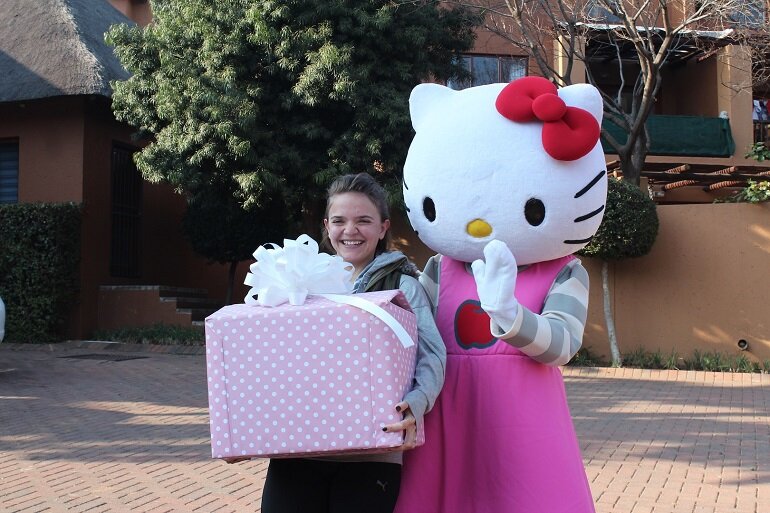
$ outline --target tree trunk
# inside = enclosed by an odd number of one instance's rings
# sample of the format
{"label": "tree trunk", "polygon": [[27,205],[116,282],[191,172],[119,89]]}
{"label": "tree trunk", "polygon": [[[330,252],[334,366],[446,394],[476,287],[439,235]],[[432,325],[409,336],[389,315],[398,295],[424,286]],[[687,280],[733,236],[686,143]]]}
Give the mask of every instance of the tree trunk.
{"label": "tree trunk", "polygon": [[234,286],[234,282],[237,266],[239,262],[235,261],[231,261],[228,276],[228,283],[225,300],[225,304],[228,305],[232,304],[232,298]]}
{"label": "tree trunk", "polygon": [[627,180],[639,186],[641,174],[648,151],[648,144],[646,131],[642,130],[639,134],[626,149],[619,154],[619,158],[624,180]]}
{"label": "tree trunk", "polygon": [[611,299],[609,287],[609,282],[608,261],[602,260],[602,277],[604,304],[604,312],[610,346],[613,367],[620,367],[622,363],[621,355],[619,351],[611,305]]}

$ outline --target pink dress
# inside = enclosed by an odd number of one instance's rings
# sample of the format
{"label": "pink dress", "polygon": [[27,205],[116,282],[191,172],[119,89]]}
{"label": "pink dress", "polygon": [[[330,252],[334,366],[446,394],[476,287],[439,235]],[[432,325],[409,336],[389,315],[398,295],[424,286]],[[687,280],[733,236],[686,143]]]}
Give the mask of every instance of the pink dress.
{"label": "pink dress", "polygon": [[[490,333],[488,316],[480,307],[474,279],[463,263],[442,256],[436,322],[447,348],[446,382],[434,408],[425,418],[426,445],[405,453],[399,500],[395,512],[400,513],[590,513],[595,512],[568,406],[560,369],[539,364],[503,341],[497,341]],[[547,293],[559,272],[573,256],[532,265],[518,275],[515,295],[520,303],[535,313],[540,313]]]}

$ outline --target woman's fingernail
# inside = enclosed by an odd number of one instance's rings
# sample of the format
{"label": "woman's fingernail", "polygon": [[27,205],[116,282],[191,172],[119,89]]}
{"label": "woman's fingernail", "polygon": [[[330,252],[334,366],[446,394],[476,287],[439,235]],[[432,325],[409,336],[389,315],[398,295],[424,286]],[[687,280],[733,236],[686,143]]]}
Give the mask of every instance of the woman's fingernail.
{"label": "woman's fingernail", "polygon": [[387,427],[383,427],[382,430],[385,432],[387,432]]}
{"label": "woman's fingernail", "polygon": [[400,406],[396,406],[396,408],[397,412],[401,412],[401,408]]}

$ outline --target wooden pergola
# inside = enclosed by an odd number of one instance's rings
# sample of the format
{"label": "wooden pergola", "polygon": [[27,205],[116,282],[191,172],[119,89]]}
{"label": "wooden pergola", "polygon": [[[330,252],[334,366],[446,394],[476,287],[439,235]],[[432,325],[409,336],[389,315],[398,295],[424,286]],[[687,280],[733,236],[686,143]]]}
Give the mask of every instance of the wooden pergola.
{"label": "wooden pergola", "polygon": [[[748,184],[748,180],[759,181],[770,181],[770,168],[766,166],[747,165],[733,166],[724,166],[709,164],[654,162],[646,162],[640,175],[647,181],[656,201],[664,203],[702,203],[733,194]],[[615,160],[607,163],[608,174],[618,177],[622,176],[619,160]],[[678,189],[677,194],[668,194]]]}

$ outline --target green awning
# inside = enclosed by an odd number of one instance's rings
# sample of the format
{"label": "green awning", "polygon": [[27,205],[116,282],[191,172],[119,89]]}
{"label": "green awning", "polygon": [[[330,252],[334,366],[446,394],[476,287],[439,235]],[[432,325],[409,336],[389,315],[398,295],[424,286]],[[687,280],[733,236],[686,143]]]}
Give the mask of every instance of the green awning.
{"label": "green awning", "polygon": [[[647,124],[651,144],[649,155],[676,156],[727,157],[732,156],[735,150],[735,144],[731,134],[729,119],[714,117],[657,115],[649,117]],[[605,119],[602,125],[603,130],[611,134],[620,142],[625,142],[627,137],[625,132],[612,122]],[[612,147],[602,138],[602,144],[605,153],[615,153]]]}

